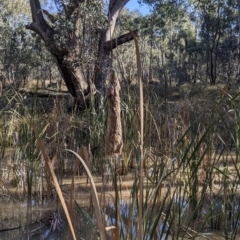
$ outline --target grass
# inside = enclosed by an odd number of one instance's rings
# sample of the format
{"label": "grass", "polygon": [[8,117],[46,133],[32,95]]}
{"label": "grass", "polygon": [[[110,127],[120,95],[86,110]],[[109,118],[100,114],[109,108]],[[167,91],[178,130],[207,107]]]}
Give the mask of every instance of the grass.
{"label": "grass", "polygon": [[[63,100],[56,100],[55,104],[51,104],[51,110],[45,112],[37,97],[32,98],[31,105],[26,105],[23,95],[16,93],[10,97],[5,94],[5,99],[8,104],[0,112],[0,140],[1,166],[7,169],[9,174],[4,176],[6,181],[5,194],[10,195],[12,189],[17,189],[32,198],[37,190],[53,191],[53,186],[57,188],[62,207],[66,203],[65,213],[72,225],[69,237],[79,234],[74,226],[78,223],[74,217],[74,212],[81,212],[81,216],[93,226],[97,228],[99,238],[106,240],[114,229],[114,209],[118,209],[117,223],[119,230],[120,239],[136,239],[138,234],[143,239],[193,239],[199,237],[208,238],[205,232],[211,233],[215,230],[221,230],[223,239],[235,239],[239,231],[240,210],[239,203],[239,136],[239,94],[232,91],[228,92],[214,88],[211,98],[211,91],[200,95],[196,92],[188,95],[184,92],[181,99],[175,102],[169,101],[158,95],[158,90],[151,90],[151,97],[148,98],[149,88],[144,86],[144,93],[143,100],[138,96],[136,86],[122,89],[121,97],[123,136],[124,147],[123,152],[124,173],[133,171],[133,180],[128,200],[124,198],[124,187],[120,185],[120,179],[118,175],[118,206],[113,205],[115,197],[108,204],[113,211],[112,215],[105,212],[108,218],[112,220],[112,225],[107,226],[103,212],[106,203],[100,203],[93,178],[98,172],[103,173],[102,163],[107,162],[104,158],[105,144],[103,140],[105,136],[106,126],[106,109],[99,114],[93,109],[87,110],[81,114],[65,111]],[[76,202],[76,207],[71,207],[61,183],[64,177],[65,168],[64,161],[70,158],[70,153],[65,151],[66,146],[72,152],[78,152],[78,147],[91,145],[93,159],[91,173],[87,171],[91,183],[94,209],[94,216],[84,209]],[[51,163],[51,170],[41,165],[43,149],[46,153],[45,158],[46,163],[55,156],[55,161]],[[14,150],[11,167],[4,158],[10,148]],[[73,161],[72,177],[73,181],[75,174],[74,166],[77,161],[85,162],[79,157]],[[72,205],[75,201],[73,188],[69,193]],[[140,114],[139,101],[143,103],[144,117]],[[43,188],[37,188],[36,183],[43,182]],[[38,134],[32,130],[33,123]],[[38,147],[41,140],[44,147]],[[138,145],[142,143],[142,152]],[[143,126],[139,125],[141,118]],[[23,180],[23,186],[18,183]]]}

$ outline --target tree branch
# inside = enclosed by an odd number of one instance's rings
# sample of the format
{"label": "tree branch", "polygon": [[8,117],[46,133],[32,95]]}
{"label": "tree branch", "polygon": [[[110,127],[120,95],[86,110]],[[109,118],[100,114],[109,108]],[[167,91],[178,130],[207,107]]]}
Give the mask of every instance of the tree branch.
{"label": "tree branch", "polygon": [[129,0],[110,0],[109,4],[108,15],[109,26],[106,32],[105,37],[106,37],[105,40],[107,40],[111,39],[113,32],[115,27],[116,21],[120,12],[123,8],[125,5]]}
{"label": "tree branch", "polygon": [[111,21],[112,16],[116,13],[115,12],[120,10],[126,5],[129,0],[110,0],[109,4],[109,8],[108,15]]}
{"label": "tree branch", "polygon": [[32,16],[33,23],[37,24],[41,30],[42,31],[46,32],[46,31],[48,28],[49,27],[43,16],[40,3],[39,0],[30,0],[30,4],[31,8]]}
{"label": "tree branch", "polygon": [[33,31],[40,35],[41,38],[45,41],[47,37],[48,36],[44,33],[46,32],[43,32],[41,28],[36,22],[32,22],[31,24],[26,25],[26,29],[32,30]]}
{"label": "tree branch", "polygon": [[[125,43],[130,41],[134,39],[133,38],[131,34],[132,33],[128,33],[106,42],[105,41],[104,46],[105,50],[110,51],[111,51],[117,47],[118,46]],[[139,34],[138,33],[138,30],[134,30],[135,35]]]}
{"label": "tree branch", "polygon": [[56,21],[55,17],[46,10],[44,9],[42,10],[45,15],[47,15],[47,16],[52,23],[54,24]]}
{"label": "tree branch", "polygon": [[122,9],[123,8],[129,0],[110,0],[109,5],[109,16],[111,16],[112,12],[116,10],[114,9],[119,9],[119,7],[120,5]]}

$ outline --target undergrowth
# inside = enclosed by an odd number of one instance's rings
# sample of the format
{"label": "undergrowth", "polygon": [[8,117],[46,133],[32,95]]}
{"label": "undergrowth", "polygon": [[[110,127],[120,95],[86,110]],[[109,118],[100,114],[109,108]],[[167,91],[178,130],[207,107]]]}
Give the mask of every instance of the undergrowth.
{"label": "undergrowth", "polygon": [[[96,214],[92,215],[76,202],[71,211],[82,211],[82,217],[87,219],[92,227],[96,224],[99,238],[105,236],[101,232],[107,230],[107,239],[112,233],[116,222],[114,212],[118,209],[119,214],[117,219],[120,239],[137,239],[138,232],[139,200],[139,181],[140,161],[143,161],[143,173],[142,220],[143,234],[141,239],[183,239],[200,237],[209,238],[203,234],[208,231],[214,235],[214,230],[221,230],[222,237],[226,239],[235,239],[238,233],[240,216],[239,199],[239,105],[238,95],[221,94],[217,100],[186,96],[177,102],[172,102],[160,97],[156,93],[153,98],[148,98],[148,89],[144,89],[144,118],[143,155],[141,160],[139,147],[140,141],[139,124],[139,102],[138,95],[134,94],[136,90],[131,87],[123,89],[121,106],[122,110],[123,142],[122,166],[115,179],[113,171],[109,175],[113,182],[118,178],[119,196],[118,206],[114,206],[114,196],[108,198],[107,187],[108,183],[104,183],[105,200],[98,203],[98,218],[97,225],[95,220]],[[25,105],[23,95],[16,93],[8,101],[8,105],[0,111],[0,138],[2,193],[9,196],[15,191],[31,198],[37,193],[42,200],[53,188],[51,176],[46,167],[42,151],[40,151],[33,128],[35,128],[43,142],[44,148],[50,160],[61,189],[64,178],[72,176],[76,173],[75,165],[77,160],[65,149],[70,149],[77,153],[82,146],[90,146],[92,154],[92,160],[89,166],[90,176],[102,175],[104,180],[107,162],[104,157],[106,120],[106,108],[99,112],[93,109],[82,112],[67,112],[64,106],[64,99],[56,99],[54,106],[50,112],[45,112],[39,106],[37,97],[33,98],[31,107]],[[124,186],[120,187],[122,174],[132,173],[133,179],[132,187],[128,199],[124,194]],[[13,106],[10,102],[15,99],[18,104]],[[77,225],[77,220],[72,217],[73,225]],[[99,218],[104,222],[99,226]],[[10,150],[13,153],[8,158]]]}

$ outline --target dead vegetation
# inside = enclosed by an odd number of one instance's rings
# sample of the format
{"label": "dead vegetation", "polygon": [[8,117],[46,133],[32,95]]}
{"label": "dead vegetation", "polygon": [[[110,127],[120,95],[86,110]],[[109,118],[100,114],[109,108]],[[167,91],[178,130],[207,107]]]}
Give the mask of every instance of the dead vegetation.
{"label": "dead vegetation", "polygon": [[[122,236],[129,235],[131,229],[136,228],[139,211],[138,207],[139,179],[138,181],[140,155],[139,148],[139,99],[136,88],[123,89],[123,92],[116,92],[121,88],[114,77],[112,82],[107,91],[110,103],[97,115],[94,109],[83,112],[80,118],[75,112],[69,114],[63,104],[64,99],[56,99],[49,113],[39,111],[35,103],[35,111],[29,111],[29,107],[24,104],[24,98],[17,92],[15,98],[19,104],[17,109],[10,102],[7,112],[4,108],[1,112],[1,132],[0,143],[1,149],[2,187],[4,191],[0,196],[8,196],[9,202],[13,195],[21,195],[21,200],[30,193],[31,199],[36,194],[40,204],[57,196],[54,189],[57,185],[52,183],[52,176],[47,169],[46,163],[39,149],[31,127],[33,122],[42,140],[44,148],[50,160],[50,165],[60,184],[58,189],[62,192],[62,201],[67,202],[66,207],[72,222],[72,228],[77,235],[81,233],[77,229],[78,218],[83,218],[88,224],[94,218],[88,210],[92,208],[92,204],[99,207],[109,219],[117,219],[121,226],[118,233]],[[232,90],[225,90],[216,88],[202,96],[202,92],[187,95],[188,89],[184,90],[181,100],[175,101],[166,99],[158,94],[158,89],[151,89],[153,98],[149,98],[145,94],[144,103],[143,196],[143,204],[146,208],[143,213],[144,222],[151,222],[151,229],[142,229],[149,236],[156,234],[157,239],[161,239],[161,235],[168,232],[168,236],[191,237],[202,235],[202,228],[221,228],[231,220],[236,225],[238,221],[239,172],[238,145],[238,94]],[[114,173],[114,164],[109,165],[105,153],[108,157],[118,155],[128,173],[125,177]],[[52,230],[62,226],[61,218],[65,221],[64,214],[58,215],[58,207],[53,209],[50,215]],[[65,151],[66,148],[78,153],[83,161],[82,165],[76,165],[78,161],[70,153]],[[109,172],[109,181],[103,185],[103,178],[105,171],[104,165],[108,166]],[[7,152],[11,146],[13,153],[6,161]],[[92,185],[96,188],[95,200],[92,199]],[[97,228],[103,233],[106,229],[104,223]],[[216,215],[215,209],[220,203],[223,207]],[[116,229],[115,223],[108,223],[111,228]],[[96,229],[96,224],[89,225],[89,229]],[[144,86],[145,93],[149,94],[149,88]],[[79,179],[77,171],[84,174]],[[116,188],[119,196],[116,204]],[[114,206],[118,206],[117,218]],[[135,217],[135,221],[127,221]],[[237,234],[237,226],[233,234]],[[107,235],[112,231],[108,228]],[[163,226],[163,231],[157,226]],[[103,218],[102,212],[98,217]],[[86,169],[90,170],[86,176]],[[130,204],[123,204],[126,200]],[[191,223],[198,222],[197,226]],[[109,207],[114,210],[109,212]],[[177,225],[179,218],[181,223]]]}

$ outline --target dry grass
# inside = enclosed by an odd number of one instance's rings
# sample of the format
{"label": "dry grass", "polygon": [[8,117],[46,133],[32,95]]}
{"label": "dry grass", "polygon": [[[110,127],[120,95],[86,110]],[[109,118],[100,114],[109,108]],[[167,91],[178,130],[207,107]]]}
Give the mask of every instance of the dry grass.
{"label": "dry grass", "polygon": [[103,217],[102,215],[100,206],[96,189],[94,181],[92,175],[85,162],[78,154],[70,150],[67,150],[70,152],[74,154],[78,159],[84,167],[85,170],[90,180],[92,197],[93,197],[93,208],[94,206],[97,221],[98,229],[99,227],[100,238],[103,240],[107,239],[106,238],[106,235],[105,230]]}
{"label": "dry grass", "polygon": [[51,81],[47,79],[43,81],[35,79],[31,79],[23,86],[20,87],[23,89],[24,89],[32,91],[47,89],[54,89],[60,91],[67,91],[67,88],[65,84],[63,84],[63,81]]}
{"label": "dry grass", "polygon": [[[119,96],[114,91],[119,87],[113,80],[113,84],[108,88],[109,93],[113,92],[113,97],[116,101],[111,106],[114,113],[114,107],[119,107],[123,117],[119,121],[123,124],[120,129],[115,118],[110,119],[108,125],[112,124],[111,129],[118,128],[116,137],[114,130],[105,133],[106,118],[103,111],[98,115],[92,112],[83,112],[80,116],[66,114],[62,106],[62,102],[56,103],[52,112],[43,116],[31,116],[28,111],[27,117],[20,114],[16,108],[8,117],[1,118],[0,131],[1,137],[0,142],[3,153],[5,140],[9,138],[13,147],[12,134],[19,133],[18,145],[14,149],[23,151],[27,164],[26,171],[34,169],[34,174],[38,174],[39,153],[29,129],[31,118],[36,125],[45,144],[53,156],[57,153],[58,157],[56,163],[59,167],[54,169],[61,183],[62,160],[66,160],[69,156],[64,151],[64,137],[68,137],[68,146],[76,151],[84,140],[87,147],[90,142],[93,147],[93,165],[87,159],[91,158],[87,148],[78,154],[88,167],[87,175],[93,187],[83,196],[88,196],[96,190],[99,196],[102,185],[102,180],[91,182],[90,176],[102,174],[101,166],[104,161],[104,147],[111,143],[109,156],[118,155],[122,146],[120,138],[124,138],[124,151],[125,161],[132,166],[133,179],[122,185],[115,178],[114,186],[106,186],[106,195],[111,194],[112,202],[118,207],[123,199],[128,197],[130,214],[124,219],[120,210],[115,216],[116,223],[124,224],[131,240],[131,231],[138,224],[139,236],[144,235],[152,239],[160,239],[162,233],[159,229],[160,223],[166,234],[169,228],[168,237],[180,238],[184,235],[193,238],[201,234],[202,230],[194,225],[210,228],[228,226],[229,218],[238,231],[239,213],[238,198],[239,190],[238,149],[239,129],[239,108],[238,101],[234,102],[235,97],[230,97],[230,93],[214,89],[213,99],[205,99],[204,95],[187,94],[185,90],[181,101],[175,102],[165,101],[156,94],[152,94],[153,98],[146,97],[144,103],[141,96],[136,96],[137,89],[130,89],[121,101]],[[78,183],[75,178],[78,165],[72,160],[71,184],[69,214],[74,226],[75,221],[76,206],[74,202],[74,188]],[[106,205],[105,201],[101,207],[96,195],[94,202],[94,208],[102,222],[98,228],[101,234],[110,229],[115,230],[111,225],[106,230],[100,208]],[[80,139],[79,129],[82,122],[84,122],[90,137],[85,135]],[[228,163],[232,166],[223,166],[225,157],[223,152],[228,154]],[[131,216],[137,216],[136,222],[131,221]],[[22,156],[16,151],[16,160]],[[81,191],[85,186],[85,180],[81,184]],[[117,139],[115,148],[113,144],[113,139]],[[220,203],[219,214],[215,212]],[[144,158],[138,154],[143,150]],[[29,153],[22,149],[27,149],[30,144]],[[144,165],[140,167],[139,158]],[[104,145],[104,136],[108,140]],[[144,119],[142,114],[144,109]]]}
{"label": "dry grass", "polygon": [[45,160],[46,168],[52,179],[54,184],[54,186],[58,195],[63,208],[69,224],[69,228],[70,227],[73,239],[76,240],[76,236],[70,215],[68,210],[64,199],[63,194],[59,185],[59,183],[54,171],[54,160],[52,163],[47,155],[45,149],[37,131],[34,126],[33,128],[34,132],[40,149],[42,153],[44,160]]}

